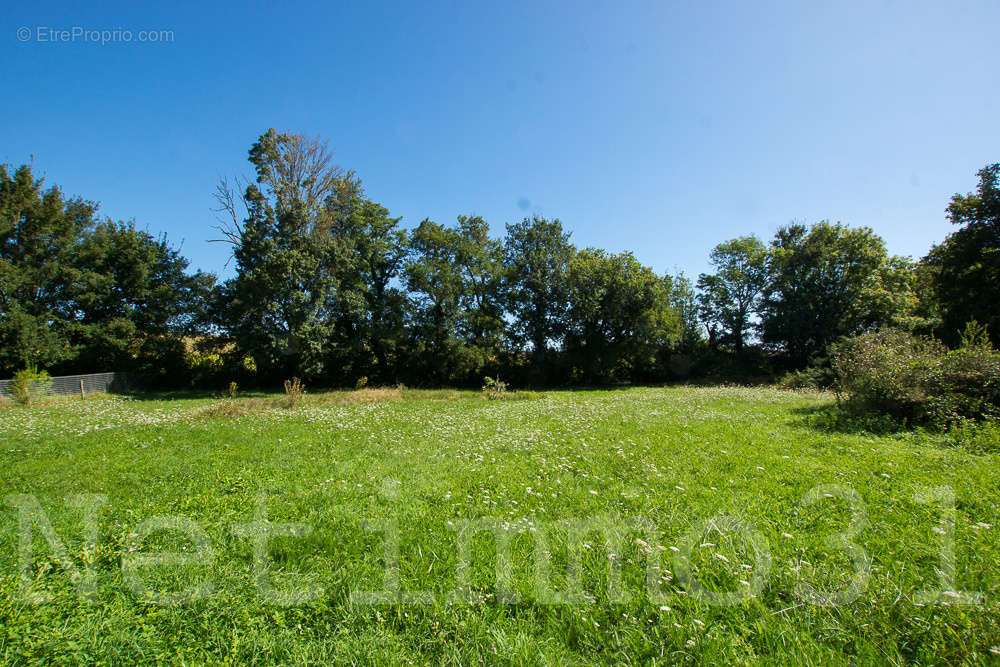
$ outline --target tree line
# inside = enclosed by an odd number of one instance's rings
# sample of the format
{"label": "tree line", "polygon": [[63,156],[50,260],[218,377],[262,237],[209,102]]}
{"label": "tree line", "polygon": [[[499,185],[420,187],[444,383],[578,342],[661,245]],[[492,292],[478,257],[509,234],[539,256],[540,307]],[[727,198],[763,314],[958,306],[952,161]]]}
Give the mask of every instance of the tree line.
{"label": "tree line", "polygon": [[323,140],[269,130],[248,151],[253,176],[217,184],[220,241],[230,245],[235,276],[221,282],[212,274],[192,270],[178,247],[129,223],[97,219],[97,205],[46,186],[29,165],[0,168],[0,375],[7,376],[30,364],[58,373],[128,370],[145,373],[165,384],[273,383],[292,376],[339,387],[362,384],[469,385],[489,375],[527,386],[667,381],[696,375],[738,380],[821,363],[830,345],[842,337],[887,328],[934,335],[955,344],[967,321],[980,321],[996,342],[1000,283],[1000,164],[981,169],[977,192],[954,196],[946,212],[957,229],[919,261],[892,255],[874,231],[826,221],[783,226],[767,244],[753,235],[724,241],[710,252],[711,271],[692,281],[681,275],[660,275],[630,254],[576,247],[560,221],[533,216],[508,225],[498,239],[481,216],[461,215],[451,226],[426,219],[408,230],[382,205],[368,198],[357,175],[336,165]]}

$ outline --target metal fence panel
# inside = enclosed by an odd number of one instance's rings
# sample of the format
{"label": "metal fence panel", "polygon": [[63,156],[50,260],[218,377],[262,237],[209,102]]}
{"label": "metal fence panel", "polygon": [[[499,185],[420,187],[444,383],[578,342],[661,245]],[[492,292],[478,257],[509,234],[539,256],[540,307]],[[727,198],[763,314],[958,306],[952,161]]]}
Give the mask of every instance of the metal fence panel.
{"label": "metal fence panel", "polygon": [[[46,393],[52,395],[75,395],[97,393],[109,393],[137,391],[147,388],[147,384],[141,376],[123,372],[107,372],[100,373],[53,377],[46,387]],[[0,380],[0,396],[11,396],[12,379]]]}

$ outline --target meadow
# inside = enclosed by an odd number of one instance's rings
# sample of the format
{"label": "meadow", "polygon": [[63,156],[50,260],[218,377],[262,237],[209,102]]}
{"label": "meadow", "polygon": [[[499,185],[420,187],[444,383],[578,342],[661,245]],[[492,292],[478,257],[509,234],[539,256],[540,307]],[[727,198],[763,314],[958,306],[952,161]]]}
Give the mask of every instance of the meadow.
{"label": "meadow", "polygon": [[0,664],[116,663],[145,660],[189,664],[621,664],[722,663],[777,664],[990,662],[1000,660],[1000,477],[998,455],[977,433],[871,432],[829,420],[830,394],[738,387],[666,387],[553,392],[488,400],[478,392],[384,389],[309,394],[292,410],[277,395],[227,398],[167,395],[59,400],[30,407],[0,406]]}

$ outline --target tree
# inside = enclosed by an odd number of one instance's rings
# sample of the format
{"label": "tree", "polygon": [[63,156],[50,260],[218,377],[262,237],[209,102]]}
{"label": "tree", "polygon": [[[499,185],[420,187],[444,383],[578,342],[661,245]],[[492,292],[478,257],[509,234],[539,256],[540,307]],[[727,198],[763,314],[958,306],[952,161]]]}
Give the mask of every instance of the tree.
{"label": "tree", "polygon": [[183,355],[179,337],[194,332],[204,322],[205,302],[215,278],[208,273],[187,274],[188,261],[162,237],[158,239],[126,222],[95,222],[97,205],[78,198],[67,200],[55,186],[44,190],[42,180],[32,177],[30,166],[22,166],[12,174],[0,165],[0,368],[5,374],[32,363],[61,372],[108,370],[138,370],[155,373],[169,364],[176,368]]}
{"label": "tree", "polygon": [[351,215],[343,217],[345,224],[339,225],[338,233],[350,249],[353,258],[339,283],[338,292],[340,337],[344,342],[344,366],[353,368],[355,375],[383,382],[396,381],[398,359],[397,348],[402,345],[405,336],[406,296],[394,283],[401,274],[409,251],[407,232],[399,228],[400,217],[390,217],[388,209],[375,202],[365,199]]}
{"label": "tree", "polygon": [[507,309],[512,315],[511,336],[516,346],[530,345],[536,364],[544,358],[551,344],[558,344],[562,339],[567,309],[567,267],[576,250],[569,240],[570,234],[563,231],[561,221],[534,216],[519,223],[507,225],[507,233],[504,244],[505,262],[507,268],[506,283]]}
{"label": "tree", "polygon": [[975,320],[986,326],[994,343],[1000,342],[1000,268],[1000,163],[985,166],[978,173],[979,183],[975,193],[954,195],[947,210],[950,223],[961,227],[948,236],[943,243],[934,247],[924,261],[931,269],[934,290],[942,318],[942,336],[951,343],[957,343],[961,332],[969,321]]}
{"label": "tree", "polygon": [[581,379],[591,382],[633,380],[653,376],[659,350],[681,339],[683,326],[679,312],[669,304],[668,283],[649,268],[640,264],[631,253],[609,255],[603,250],[587,249],[576,254],[568,265],[567,279],[569,303],[565,348],[571,363],[578,371]]}
{"label": "tree", "polygon": [[745,236],[724,242],[716,246],[710,254],[710,262],[716,272],[711,274],[701,274],[698,279],[699,301],[701,315],[713,344],[718,337],[731,344],[737,355],[742,354],[747,336],[753,328],[753,319],[759,312],[768,279],[768,250],[756,236]]}
{"label": "tree", "polygon": [[23,165],[11,173],[5,165],[0,165],[0,368],[7,375],[29,363],[48,368],[73,359],[78,351],[70,342],[68,328],[75,311],[68,291],[74,282],[77,270],[73,263],[73,247],[92,224],[97,205],[78,198],[67,200],[56,186],[43,190],[43,179],[33,177],[31,166]]}
{"label": "tree", "polygon": [[[295,134],[277,133],[272,129],[260,137],[248,153],[256,174],[256,183],[248,183],[241,198],[223,181],[216,192],[224,218],[220,229],[225,239],[232,243],[237,276],[226,284],[222,319],[243,350],[253,355],[258,369],[269,375],[296,375],[314,377],[335,371],[329,363],[336,341],[337,287],[351,266],[350,248],[335,230],[339,220],[356,212],[361,202],[361,186],[353,174],[335,165],[325,142]],[[246,212],[241,222],[239,203]]]}
{"label": "tree", "polygon": [[488,358],[495,358],[500,349],[504,330],[502,291],[504,265],[502,243],[490,237],[488,224],[482,217],[459,215],[458,220],[458,250],[456,259],[463,282],[461,301],[463,313],[461,326],[462,334],[475,349],[484,357],[483,362]]}
{"label": "tree", "polygon": [[872,277],[865,290],[863,300],[869,304],[872,313],[880,313],[878,327],[889,327],[922,335],[928,335],[941,325],[936,302],[933,297],[932,273],[926,264],[913,262],[909,257],[890,256]]}
{"label": "tree", "polygon": [[770,277],[762,307],[762,340],[786,353],[792,363],[801,365],[825,351],[828,344],[845,335],[851,335],[889,323],[896,314],[888,310],[885,301],[875,298],[875,286],[886,266],[888,259],[883,239],[867,228],[852,228],[823,221],[807,229],[804,225],[796,224],[779,229],[771,245]]}
{"label": "tree", "polygon": [[113,222],[109,220],[98,224],[79,243],[74,253],[78,282],[72,291],[78,312],[78,319],[86,325],[117,319],[129,319],[146,334],[192,333],[204,319],[207,294],[214,282],[214,276],[199,271],[192,275],[187,274],[188,262],[179,251],[169,245],[165,236],[155,238],[147,232],[136,229],[134,223]]}
{"label": "tree", "polygon": [[409,244],[411,254],[405,268],[406,286],[412,297],[412,365],[417,377],[425,380],[432,379],[442,382],[460,378],[466,373],[468,356],[459,335],[461,322],[464,281],[458,262],[462,244],[460,234],[455,230],[425,219],[410,233]]}
{"label": "tree", "polygon": [[70,290],[75,307],[75,342],[80,352],[76,363],[88,368],[110,365],[116,369],[137,368],[156,375],[181,366],[184,352],[180,337],[198,332],[207,320],[207,302],[215,281],[214,275],[201,272],[187,274],[188,261],[168,243],[165,236],[155,238],[147,232],[136,229],[134,223],[113,222],[109,220],[98,224],[79,241],[73,253],[76,277]]}
{"label": "tree", "polygon": [[680,351],[691,352],[704,340],[701,330],[700,311],[694,286],[689,278],[685,276],[682,271],[675,275],[665,274],[663,280],[667,294],[667,302],[678,314],[682,327],[681,338],[673,347]]}

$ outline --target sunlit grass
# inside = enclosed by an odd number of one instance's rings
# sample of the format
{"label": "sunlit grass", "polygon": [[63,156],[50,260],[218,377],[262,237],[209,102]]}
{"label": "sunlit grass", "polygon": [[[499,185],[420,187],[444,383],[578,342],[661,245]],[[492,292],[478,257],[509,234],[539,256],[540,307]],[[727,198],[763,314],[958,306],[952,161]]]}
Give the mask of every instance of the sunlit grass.
{"label": "sunlit grass", "polygon": [[[544,393],[533,400],[488,401],[478,392],[365,389],[355,392],[309,392],[294,410],[283,405],[280,395],[137,400],[115,397],[0,410],[0,490],[36,496],[76,563],[83,565],[84,541],[80,512],[64,503],[73,493],[105,494],[97,556],[98,603],[86,606],[35,531],[34,587],[51,590],[54,602],[36,607],[18,601],[17,511],[5,506],[0,519],[0,662],[168,660],[174,662],[542,663],[759,662],[783,663],[988,661],[1000,657],[1000,624],[992,608],[1000,599],[1000,487],[996,455],[973,446],[976,435],[903,432],[887,435],[818,428],[831,396],[767,388],[676,388]],[[207,578],[215,585],[210,597],[176,608],[140,602],[121,574],[129,534],[146,519],[164,515],[185,517],[201,525],[214,547],[214,564],[145,574],[146,586],[168,592]],[[289,609],[261,602],[253,582],[253,543],[233,534],[233,525],[249,523],[263,494],[271,522],[310,525],[307,537],[274,539],[270,544],[271,578],[278,590],[321,586],[319,600]],[[955,490],[955,588],[981,591],[990,601],[986,608],[914,603],[919,589],[940,589],[942,515],[937,501],[919,502],[915,495],[941,485]],[[373,527],[386,519],[398,525],[400,589],[429,593],[431,604],[351,604],[351,593],[383,588],[383,535]],[[818,606],[802,585],[833,592],[850,584],[858,562],[835,541],[851,520],[849,502],[862,503],[865,524],[854,538],[869,574],[858,599],[842,606]],[[509,540],[511,604],[497,598],[497,541],[485,528],[472,538],[468,570],[459,576],[458,529],[468,520],[488,521]],[[554,605],[537,586],[538,554],[546,556],[552,592],[568,591],[570,563],[579,555],[581,598]],[[194,548],[186,538],[160,533],[144,543],[144,550]],[[758,592],[730,606],[714,606],[704,595]],[[770,554],[771,570],[762,582],[759,576],[762,543]],[[573,521],[585,531],[569,553]],[[454,592],[475,604],[450,604]],[[802,498],[822,484],[812,505]],[[726,521],[746,528],[742,534],[725,528]]]}

